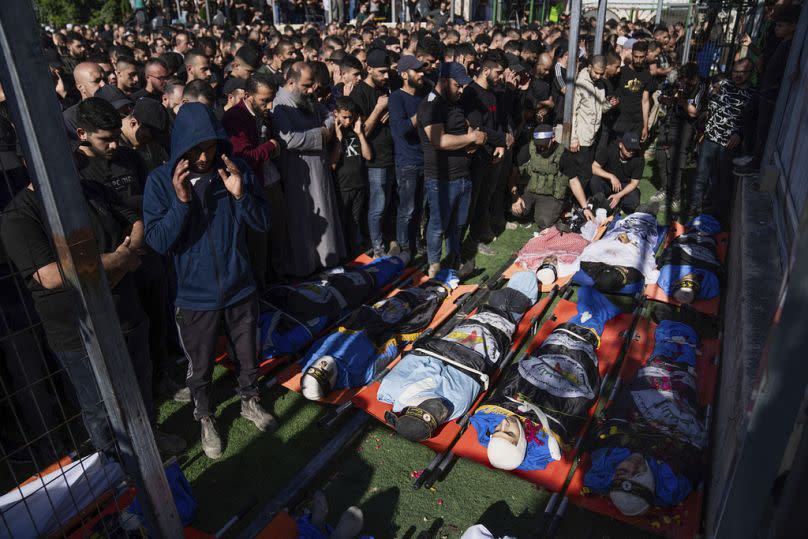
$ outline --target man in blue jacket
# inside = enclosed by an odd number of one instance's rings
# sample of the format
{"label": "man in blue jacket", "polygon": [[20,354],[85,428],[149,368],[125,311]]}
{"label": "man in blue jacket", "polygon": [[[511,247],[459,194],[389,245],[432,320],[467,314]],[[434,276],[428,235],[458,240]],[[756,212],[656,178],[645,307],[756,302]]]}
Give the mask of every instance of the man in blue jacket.
{"label": "man in blue jacket", "polygon": [[214,424],[210,393],[215,345],[221,326],[224,330],[235,354],[242,415],[263,431],[274,429],[276,420],[261,407],[257,389],[256,328],[259,311],[256,284],[253,277],[245,237],[245,226],[262,233],[268,230],[269,214],[254,177],[246,163],[238,159],[231,159],[232,148],[227,135],[211,109],[199,103],[190,103],[182,106],[176,118],[171,140],[172,158],[149,175],[144,195],[145,240],[158,253],[172,253],[177,282],[176,321],[181,342],[188,360],[187,382],[195,406],[194,417],[201,422],[202,448],[209,458],[218,458],[222,451],[221,440]]}

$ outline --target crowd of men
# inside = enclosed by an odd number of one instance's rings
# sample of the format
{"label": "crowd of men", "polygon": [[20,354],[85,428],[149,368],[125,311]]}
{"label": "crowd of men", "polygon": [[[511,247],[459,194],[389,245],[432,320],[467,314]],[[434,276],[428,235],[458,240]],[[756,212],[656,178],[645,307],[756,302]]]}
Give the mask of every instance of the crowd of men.
{"label": "crowd of men", "polygon": [[[638,207],[646,157],[653,158],[659,190],[652,196],[675,212],[692,215],[710,206],[726,219],[731,201],[733,173],[752,174],[758,168],[800,7],[771,4],[759,42],[743,36],[728,74],[713,74],[713,61],[687,62],[684,26],[608,20],[602,54],[593,54],[594,27],[583,27],[580,42],[570,51],[567,19],[513,28],[451,21],[428,13],[422,22],[391,25],[313,24],[281,28],[232,13],[211,26],[169,26],[166,18],[136,19],[135,24],[44,29],[42,42],[103,264],[145,402],[155,422],[153,391],[194,404],[194,417],[201,422],[203,449],[213,459],[222,453],[210,392],[216,338],[223,331],[236,361],[242,415],[263,431],[273,428],[276,420],[262,407],[256,386],[256,326],[261,292],[274,283],[297,280],[354,259],[359,253],[426,255],[430,277],[447,267],[471,275],[477,257],[497,254],[492,242],[504,229],[533,224],[545,229],[571,213],[592,221],[596,209],[630,213]],[[4,272],[20,274],[41,320],[49,349],[71,378],[94,446],[109,447],[111,436],[78,331],[73,293],[65,288],[41,200],[16,153],[17,138],[5,103],[0,110],[3,166],[8,174],[0,232],[5,250]],[[189,360],[185,383],[172,382],[166,372],[172,347]],[[573,98],[570,147],[561,144],[565,99]],[[165,450],[180,451],[184,440],[158,431],[157,442]],[[578,57],[573,96],[567,95],[568,55]],[[22,309],[29,300],[4,284],[3,296]],[[695,176],[684,173],[694,152],[698,155]]]}

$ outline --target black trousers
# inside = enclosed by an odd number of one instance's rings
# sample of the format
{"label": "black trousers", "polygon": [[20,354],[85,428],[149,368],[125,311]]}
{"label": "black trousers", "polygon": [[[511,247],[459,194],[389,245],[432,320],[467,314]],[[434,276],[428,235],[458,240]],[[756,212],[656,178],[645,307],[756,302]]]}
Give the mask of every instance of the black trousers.
{"label": "black trousers", "polygon": [[259,308],[257,296],[253,296],[239,303],[222,309],[209,311],[196,311],[177,308],[175,315],[180,341],[188,361],[186,381],[194,404],[194,416],[196,420],[213,415],[213,407],[210,401],[210,389],[214,364],[214,349],[222,328],[233,352],[239,392],[242,398],[249,398],[258,395],[256,381],[258,369],[256,336]]}
{"label": "black trousers", "polygon": [[533,220],[541,230],[551,227],[557,222],[563,207],[563,200],[559,200],[551,196],[535,194],[536,193],[525,192],[521,195],[525,203],[525,215],[533,214]]}
{"label": "black trousers", "polygon": [[360,253],[365,240],[368,236],[367,223],[368,187],[337,191],[340,217],[343,228],[343,234],[349,258],[353,258]]}
{"label": "black trousers", "polygon": [[497,175],[501,169],[500,163],[495,165],[486,159],[473,157],[471,161],[471,170],[472,190],[467,223],[465,238],[461,245],[461,256],[464,261],[474,258],[477,253],[477,243],[491,241],[494,236],[491,226],[490,205],[496,187]]}
{"label": "black trousers", "polygon": [[[589,182],[589,189],[594,196],[600,193],[607,199],[614,193],[610,182],[605,179],[598,176],[592,176]],[[621,210],[627,214],[633,213],[640,204],[640,190],[637,188],[621,199],[620,202],[615,210]]]}

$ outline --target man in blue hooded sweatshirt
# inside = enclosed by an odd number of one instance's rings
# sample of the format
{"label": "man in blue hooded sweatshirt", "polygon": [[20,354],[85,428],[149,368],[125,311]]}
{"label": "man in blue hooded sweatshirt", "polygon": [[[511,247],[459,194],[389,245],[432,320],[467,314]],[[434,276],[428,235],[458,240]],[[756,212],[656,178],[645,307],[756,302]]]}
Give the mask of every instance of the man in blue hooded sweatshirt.
{"label": "man in blue hooded sweatshirt", "polygon": [[149,174],[144,195],[145,240],[158,253],[172,253],[177,282],[175,310],[179,336],[188,361],[187,383],[195,406],[194,417],[201,422],[202,447],[208,458],[218,458],[222,451],[221,441],[214,423],[210,394],[215,344],[222,326],[234,352],[241,403],[241,415],[255,424],[262,431],[274,429],[276,420],[261,407],[256,384],[257,371],[256,328],[259,311],[256,284],[252,275],[244,227],[263,233],[269,228],[269,213],[253,175],[245,162],[228,156],[233,150],[227,135],[211,109],[200,103],[189,103],[182,106],[175,120],[171,143],[172,159]]}

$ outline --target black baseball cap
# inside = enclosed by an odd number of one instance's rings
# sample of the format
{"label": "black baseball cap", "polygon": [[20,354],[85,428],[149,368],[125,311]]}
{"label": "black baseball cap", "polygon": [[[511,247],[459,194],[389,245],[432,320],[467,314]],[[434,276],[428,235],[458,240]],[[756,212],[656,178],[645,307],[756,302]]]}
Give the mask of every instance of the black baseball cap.
{"label": "black baseball cap", "polygon": [[641,149],[639,136],[636,132],[630,131],[625,133],[624,133],[620,140],[626,149],[634,151],[638,151]]}
{"label": "black baseball cap", "polygon": [[[95,96],[103,99],[111,104],[117,110],[129,113],[133,104],[134,104],[131,98],[130,98],[115,86],[111,85],[105,85],[96,91]],[[128,108],[129,110],[122,110]]]}
{"label": "black baseball cap", "polygon": [[135,104],[132,113],[135,118],[140,124],[151,128],[157,131],[166,131],[168,126],[168,113],[161,103],[154,99],[146,97],[141,97]]}
{"label": "black baseball cap", "polygon": [[237,90],[245,90],[247,81],[243,79],[236,77],[229,77],[223,85],[222,90],[222,95],[228,96]]}
{"label": "black baseball cap", "polygon": [[385,68],[390,67],[391,63],[390,57],[388,53],[385,49],[377,48],[373,48],[367,54],[366,63],[368,68]]}
{"label": "black baseball cap", "polygon": [[397,65],[397,69],[399,73],[405,72],[411,69],[417,71],[423,68],[425,64],[414,56],[410,55],[405,55],[400,58]]}
{"label": "black baseball cap", "polygon": [[466,86],[472,82],[472,80],[468,75],[463,65],[457,62],[448,62],[441,64],[439,78],[450,78],[462,86]]}

